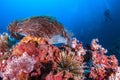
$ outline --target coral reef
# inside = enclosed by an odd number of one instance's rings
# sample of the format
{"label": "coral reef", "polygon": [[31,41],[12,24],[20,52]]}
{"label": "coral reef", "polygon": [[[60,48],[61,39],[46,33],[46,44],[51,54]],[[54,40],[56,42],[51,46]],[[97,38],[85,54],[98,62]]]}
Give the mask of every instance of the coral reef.
{"label": "coral reef", "polygon": [[[57,43],[59,42],[59,38],[62,34],[63,38],[60,38],[64,41],[66,39],[62,39],[65,38],[69,39],[68,38],[66,34],[67,34],[61,26],[60,25],[62,24],[57,23],[55,19],[51,20],[51,18],[43,16],[40,17],[35,17],[26,19],[21,21],[15,22],[9,26],[9,29],[11,33],[11,35],[15,37],[20,39],[16,45],[15,42],[14,38],[12,38],[6,33],[2,34],[0,37],[0,77],[4,80],[120,80],[120,68],[118,65],[118,61],[115,55],[109,55],[111,56],[106,55],[108,51],[99,44],[98,43],[98,39],[94,39],[92,40],[90,45],[86,45],[86,47],[83,47],[83,45],[81,42],[77,42],[77,38],[73,38],[69,43],[70,44],[64,44],[60,46],[59,47],[52,44],[55,41]],[[42,27],[49,27],[52,29],[56,28],[54,32],[54,29],[49,35],[49,28],[46,28],[46,30],[41,30],[45,28]],[[37,33],[36,29],[38,28],[40,27],[41,32],[39,30]],[[25,35],[26,36],[21,39],[19,38],[23,35]],[[35,25],[35,29],[33,29],[33,25],[34,27]],[[44,33],[44,35],[41,35],[41,33]],[[32,26],[32,27],[26,27],[28,26]],[[56,27],[58,26],[58,30]],[[58,41],[55,40],[58,39]]]}
{"label": "coral reef", "polygon": [[114,55],[110,56],[106,56],[105,53],[107,53],[107,50],[97,43],[98,41],[98,39],[93,39],[88,49],[88,46],[84,49],[82,45],[82,43],[78,43],[75,41],[78,41],[74,38],[71,43],[71,46],[66,45],[60,46],[62,47],[57,47],[50,44],[48,42],[45,38],[39,38],[32,36],[26,36],[15,46],[12,49],[11,54],[6,60],[2,60],[1,63],[0,72],[1,74],[0,75],[3,79],[4,80],[84,80],[88,79],[97,80],[105,80],[103,79],[111,80],[115,78],[115,80],[119,80],[120,78],[118,62],[115,56]]}

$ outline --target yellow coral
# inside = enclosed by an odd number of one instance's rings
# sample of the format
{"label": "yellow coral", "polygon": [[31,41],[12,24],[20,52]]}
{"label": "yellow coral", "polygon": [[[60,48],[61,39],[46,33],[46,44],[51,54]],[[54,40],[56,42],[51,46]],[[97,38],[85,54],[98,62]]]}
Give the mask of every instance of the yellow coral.
{"label": "yellow coral", "polygon": [[22,42],[28,43],[30,41],[34,41],[38,43],[39,44],[43,44],[47,42],[47,39],[45,38],[39,38],[41,37],[37,38],[39,37],[29,36],[24,37],[22,40],[21,40],[19,44],[24,43]]}

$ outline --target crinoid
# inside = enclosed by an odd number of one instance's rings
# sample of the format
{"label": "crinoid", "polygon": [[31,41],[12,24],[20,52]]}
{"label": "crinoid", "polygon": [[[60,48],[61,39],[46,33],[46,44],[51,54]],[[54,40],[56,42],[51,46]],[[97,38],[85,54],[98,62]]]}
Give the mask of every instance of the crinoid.
{"label": "crinoid", "polygon": [[58,58],[57,63],[58,68],[57,69],[58,72],[63,72],[62,78],[64,79],[68,79],[72,78],[76,80],[76,79],[80,80],[79,79],[81,80],[84,79],[83,72],[84,74],[84,67],[85,67],[83,62],[83,58],[82,60],[81,57],[74,54],[76,53],[72,52],[67,53],[66,51],[62,51],[60,55],[60,58]]}

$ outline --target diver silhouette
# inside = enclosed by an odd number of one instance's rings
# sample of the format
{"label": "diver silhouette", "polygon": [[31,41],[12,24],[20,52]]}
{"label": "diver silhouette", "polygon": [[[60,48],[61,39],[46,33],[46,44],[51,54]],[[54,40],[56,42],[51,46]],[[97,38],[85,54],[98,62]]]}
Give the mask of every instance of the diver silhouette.
{"label": "diver silhouette", "polygon": [[111,18],[110,11],[109,9],[106,9],[104,13],[105,18],[105,22],[108,22],[112,20]]}

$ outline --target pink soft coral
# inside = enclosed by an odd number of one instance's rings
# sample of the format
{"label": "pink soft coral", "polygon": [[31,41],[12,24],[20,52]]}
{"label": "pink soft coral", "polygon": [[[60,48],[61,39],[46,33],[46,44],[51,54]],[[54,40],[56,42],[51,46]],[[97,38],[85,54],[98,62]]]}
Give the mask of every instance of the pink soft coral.
{"label": "pink soft coral", "polygon": [[9,61],[8,59],[7,62],[6,67],[4,72],[3,70],[3,80],[17,80],[19,75],[23,72],[27,74],[31,72],[33,70],[34,66],[34,65],[36,62],[34,58],[30,56],[26,53],[23,53],[22,56],[21,56],[17,58],[16,56],[12,57]]}
{"label": "pink soft coral", "polygon": [[114,55],[110,56],[106,56],[105,53],[108,51],[106,49],[102,48],[102,46],[98,44],[97,45],[98,39],[94,39],[93,41],[92,39],[91,46],[92,50],[91,51],[92,55],[92,59],[93,65],[92,64],[91,69],[89,77],[95,79],[108,79],[109,76],[115,72],[116,72],[116,71],[118,67],[118,62],[115,56]]}

